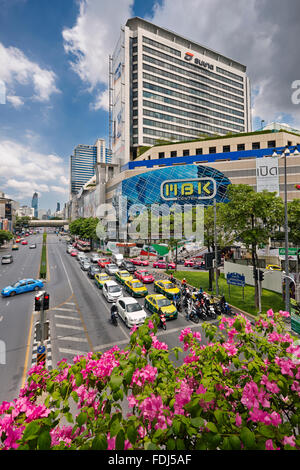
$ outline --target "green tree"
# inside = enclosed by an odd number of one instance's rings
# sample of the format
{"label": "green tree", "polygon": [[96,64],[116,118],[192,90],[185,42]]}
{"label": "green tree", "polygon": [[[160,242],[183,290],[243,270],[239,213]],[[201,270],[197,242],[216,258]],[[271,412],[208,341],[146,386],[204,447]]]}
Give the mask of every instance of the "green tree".
{"label": "green tree", "polygon": [[295,245],[299,245],[300,247],[300,201],[299,199],[295,199],[289,202],[288,203],[288,225],[290,230],[289,233],[289,241],[293,242]]}
{"label": "green tree", "polygon": [[[267,243],[274,230],[283,223],[284,217],[284,205],[282,199],[274,193],[266,191],[260,192],[255,192],[253,188],[247,185],[239,184],[241,185],[230,185],[228,189],[229,202],[223,207],[222,214],[222,223],[226,232],[231,232],[234,239],[245,245],[251,251],[253,268],[257,270],[257,249],[258,245]],[[255,295],[256,307],[258,307],[258,281],[255,279]]]}
{"label": "green tree", "polygon": [[12,239],[13,238],[13,234],[9,231],[5,230],[0,230],[0,246],[6,241],[8,241]]}

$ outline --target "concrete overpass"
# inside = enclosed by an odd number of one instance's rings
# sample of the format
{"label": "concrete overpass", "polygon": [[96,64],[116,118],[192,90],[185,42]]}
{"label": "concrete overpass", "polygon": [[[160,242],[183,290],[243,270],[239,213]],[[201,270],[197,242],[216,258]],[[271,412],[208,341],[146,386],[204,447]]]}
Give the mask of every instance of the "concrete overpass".
{"label": "concrete overpass", "polygon": [[61,227],[65,225],[69,225],[69,221],[67,220],[30,220],[29,223],[29,227]]}

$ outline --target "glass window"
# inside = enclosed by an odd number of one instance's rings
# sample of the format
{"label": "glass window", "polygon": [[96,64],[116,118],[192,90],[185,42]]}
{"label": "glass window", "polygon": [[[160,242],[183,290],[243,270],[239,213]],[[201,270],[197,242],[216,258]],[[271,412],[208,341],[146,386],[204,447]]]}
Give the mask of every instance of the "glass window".
{"label": "glass window", "polygon": [[230,152],[230,145],[224,145],[223,148],[223,152]]}
{"label": "glass window", "polygon": [[159,152],[158,154],[158,158],[164,158],[165,156],[164,152]]}
{"label": "glass window", "polygon": [[253,142],[252,144],[252,148],[253,150],[260,149],[260,142]]}
{"label": "glass window", "polygon": [[209,147],[209,153],[212,154],[216,153],[216,147]]}
{"label": "glass window", "polygon": [[177,151],[171,151],[170,154],[171,157],[177,157]]}
{"label": "glass window", "polygon": [[270,141],[268,141],[267,146],[268,144],[268,148],[272,148],[276,147],[276,141],[274,140]]}
{"label": "glass window", "polygon": [[183,156],[189,156],[190,155],[190,151],[187,149],[185,150],[183,150]]}
{"label": "glass window", "polygon": [[203,153],[203,149],[201,148],[197,148],[196,151],[196,155],[202,155]]}
{"label": "glass window", "polygon": [[245,144],[238,144],[237,147],[237,151],[244,151],[245,149]]}

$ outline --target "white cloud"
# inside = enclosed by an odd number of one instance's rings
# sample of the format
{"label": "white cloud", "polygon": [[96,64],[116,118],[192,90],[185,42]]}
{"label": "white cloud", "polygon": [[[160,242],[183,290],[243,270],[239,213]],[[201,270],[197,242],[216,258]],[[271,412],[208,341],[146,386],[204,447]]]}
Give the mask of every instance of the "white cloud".
{"label": "white cloud", "polygon": [[292,93],[291,86],[293,80],[299,79],[298,51],[297,46],[299,33],[300,5],[299,0],[289,0],[288,4],[279,0],[250,0],[244,1],[234,0],[190,0],[165,0],[155,5],[154,14],[147,19],[158,25],[182,35],[235,60],[247,66],[247,71],[252,89],[252,118],[264,119],[266,123],[278,119],[281,114],[289,115],[292,122],[300,127],[300,107],[293,104],[291,98]]}
{"label": "white cloud", "polygon": [[97,92],[96,102],[89,107],[94,110],[103,109],[108,110],[108,92],[102,88],[108,86],[108,80],[109,54],[112,54],[120,34],[120,27],[126,23],[127,19],[131,17],[134,0],[115,0],[110,2],[106,2],[97,0],[79,0],[79,14],[77,18],[76,23],[72,28],[65,28],[62,33],[64,41],[64,51],[72,56],[70,63],[72,68],[78,75],[84,83],[90,93]]}
{"label": "white cloud", "polygon": [[26,86],[30,85],[33,89],[32,99],[43,102],[49,101],[51,94],[60,92],[59,91],[56,86],[56,76],[53,71],[41,68],[37,63],[30,60],[25,55],[20,49],[13,47],[6,47],[0,42],[0,61],[1,65],[0,70],[0,81],[2,80],[6,86],[6,90],[12,92],[8,95],[11,97],[10,102],[15,106],[20,106],[22,98],[15,96],[13,92],[16,85]]}
{"label": "white cloud", "polygon": [[24,105],[24,101],[22,97],[15,95],[10,95],[6,96],[7,101],[11,103],[13,107],[15,107],[17,109],[23,106]]}
{"label": "white cloud", "polygon": [[15,199],[22,199],[32,197],[33,192],[37,191],[41,194],[46,193],[48,194],[53,191],[65,194],[68,189],[68,169],[63,159],[57,155],[41,153],[37,151],[28,144],[7,139],[0,139],[0,187],[5,191],[8,189],[11,194],[13,191]]}

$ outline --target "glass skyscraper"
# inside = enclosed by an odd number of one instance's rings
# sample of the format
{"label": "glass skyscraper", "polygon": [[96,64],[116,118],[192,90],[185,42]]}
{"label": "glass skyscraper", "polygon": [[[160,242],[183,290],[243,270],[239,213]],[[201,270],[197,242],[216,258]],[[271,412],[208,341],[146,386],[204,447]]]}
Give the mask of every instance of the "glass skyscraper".
{"label": "glass skyscraper", "polygon": [[95,165],[98,163],[107,163],[111,162],[111,151],[105,147],[105,141],[102,139],[97,139],[94,145],[77,145],[74,150],[74,154],[70,158],[70,190],[71,194],[76,194],[83,186],[91,178],[95,175]]}
{"label": "glass skyscraper", "polygon": [[34,217],[38,218],[38,193],[36,192],[34,192],[32,199],[32,204],[31,206],[34,210]]}

